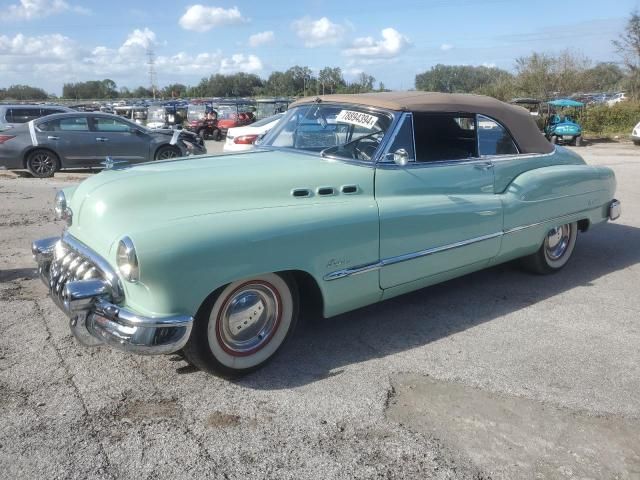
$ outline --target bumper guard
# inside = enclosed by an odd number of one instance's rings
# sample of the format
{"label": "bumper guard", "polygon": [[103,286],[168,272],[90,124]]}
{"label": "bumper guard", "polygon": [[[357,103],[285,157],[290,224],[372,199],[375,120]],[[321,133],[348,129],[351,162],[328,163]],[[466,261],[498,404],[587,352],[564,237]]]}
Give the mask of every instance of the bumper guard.
{"label": "bumper guard", "polygon": [[[116,285],[117,293],[108,279],[114,280],[114,272],[105,272],[104,278],[88,278],[76,279],[78,267],[85,260],[104,267],[106,262],[68,234],[64,234],[62,239],[55,237],[34,241],[32,245],[33,256],[38,265],[38,270],[40,277],[47,287],[53,300],[70,319],[70,328],[75,337],[85,346],[95,346],[106,344],[120,350],[133,353],[147,355],[172,353],[182,348],[186,343],[190,335],[193,322],[193,317],[181,315],[157,317],[148,317],[139,315],[113,302],[114,293],[121,295],[120,287]],[[64,254],[57,251],[65,247],[64,252],[71,251],[73,259],[65,259]]]}

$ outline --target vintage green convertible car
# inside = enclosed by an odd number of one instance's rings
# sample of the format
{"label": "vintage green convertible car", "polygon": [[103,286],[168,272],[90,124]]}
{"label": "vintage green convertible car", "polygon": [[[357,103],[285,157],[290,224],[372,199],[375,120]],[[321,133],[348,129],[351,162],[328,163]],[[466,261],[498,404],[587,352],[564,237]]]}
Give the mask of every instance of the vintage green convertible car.
{"label": "vintage green convertible car", "polygon": [[37,240],[32,247],[41,275],[57,304],[69,315],[72,331],[84,345],[106,344],[132,353],[159,354],[182,350],[189,361],[205,370],[231,375],[252,371],[270,359],[293,332],[301,307],[316,305],[326,318],[519,257],[536,273],[553,273],[564,267],[573,252],[578,232],[620,216],[620,203],[613,198],[616,184],[612,169],[587,165],[577,154],[547,142],[526,110],[483,96],[410,92],[355,95],[331,95],[298,100],[254,152],[233,155],[196,157],[128,166],[117,165],[57,194],[55,210],[69,224],[61,238]]}

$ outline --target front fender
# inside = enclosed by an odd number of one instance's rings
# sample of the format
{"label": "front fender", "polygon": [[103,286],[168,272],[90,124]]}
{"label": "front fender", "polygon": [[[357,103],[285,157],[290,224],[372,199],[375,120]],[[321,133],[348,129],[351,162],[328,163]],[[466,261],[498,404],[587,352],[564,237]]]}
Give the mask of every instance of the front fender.
{"label": "front fender", "polygon": [[263,273],[298,269],[309,274],[316,280],[324,299],[326,317],[379,300],[378,274],[356,276],[348,281],[327,282],[323,280],[324,275],[343,266],[354,266],[378,261],[378,213],[373,197],[364,196],[322,205],[317,204],[248,210],[199,216],[175,221],[155,230],[134,232],[131,236],[139,256],[141,282],[134,284],[125,284],[127,305],[143,314],[172,313],[177,312],[194,315],[207,296],[220,287],[232,281]]}

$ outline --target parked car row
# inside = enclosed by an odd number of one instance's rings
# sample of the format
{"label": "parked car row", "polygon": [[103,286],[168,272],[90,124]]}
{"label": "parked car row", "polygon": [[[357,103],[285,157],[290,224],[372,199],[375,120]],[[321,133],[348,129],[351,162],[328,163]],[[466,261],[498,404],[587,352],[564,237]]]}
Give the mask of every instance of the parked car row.
{"label": "parked car row", "polygon": [[[35,177],[47,177],[64,168],[97,167],[108,157],[113,161],[133,163],[205,153],[204,139],[220,140],[228,132],[232,132],[224,147],[225,152],[252,149],[256,140],[274,126],[281,117],[281,113],[262,119],[253,127],[246,127],[255,121],[255,112],[248,101],[223,101],[218,103],[204,102],[183,105],[175,102],[151,105],[147,107],[128,105],[113,105],[114,114],[91,111],[78,112],[66,107],[58,106],[18,105],[0,105],[0,131],[4,131],[0,136],[0,167],[28,170]],[[268,111],[267,105],[271,102],[275,111],[289,104],[276,100],[262,100],[262,112]],[[186,120],[184,129],[172,129],[175,121],[183,116]],[[244,132],[238,128],[250,128]]]}

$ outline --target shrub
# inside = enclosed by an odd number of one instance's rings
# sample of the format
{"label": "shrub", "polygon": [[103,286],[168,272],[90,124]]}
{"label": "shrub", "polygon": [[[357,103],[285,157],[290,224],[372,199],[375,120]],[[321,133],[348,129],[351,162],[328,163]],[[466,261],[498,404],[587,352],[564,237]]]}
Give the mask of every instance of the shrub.
{"label": "shrub", "polygon": [[627,101],[616,104],[611,107],[606,105],[590,106],[586,108],[580,120],[583,128],[587,134],[608,135],[618,134],[629,135],[634,126],[640,121],[640,103],[630,102]]}

